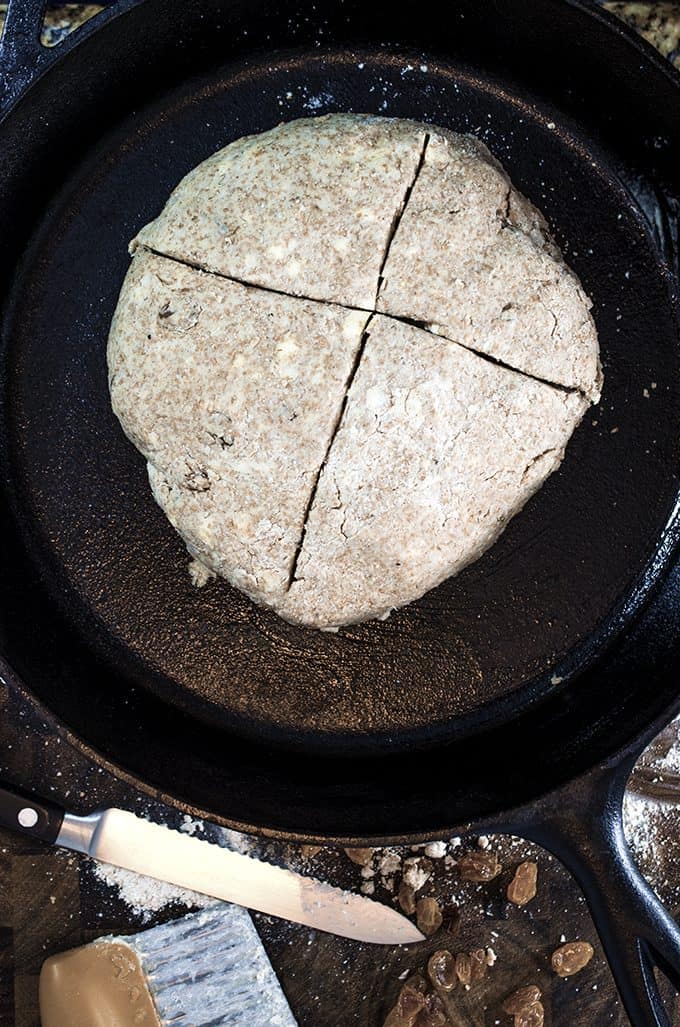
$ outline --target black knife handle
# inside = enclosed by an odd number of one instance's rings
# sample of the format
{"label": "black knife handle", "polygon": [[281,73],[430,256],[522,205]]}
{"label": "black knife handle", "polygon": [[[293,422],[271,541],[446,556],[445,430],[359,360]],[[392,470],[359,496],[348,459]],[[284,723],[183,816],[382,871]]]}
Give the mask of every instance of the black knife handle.
{"label": "black knife handle", "polygon": [[0,826],[50,844],[54,843],[60,830],[65,812],[54,804],[32,796],[26,796],[17,791],[0,786]]}

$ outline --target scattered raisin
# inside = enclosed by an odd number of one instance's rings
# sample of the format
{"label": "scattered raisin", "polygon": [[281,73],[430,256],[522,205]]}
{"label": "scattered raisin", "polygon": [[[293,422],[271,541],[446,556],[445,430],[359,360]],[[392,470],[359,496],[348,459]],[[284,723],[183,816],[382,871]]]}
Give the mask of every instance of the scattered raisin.
{"label": "scattered raisin", "polygon": [[472,968],[470,954],[462,952],[456,955],[455,964],[456,975],[461,984],[465,987],[470,986]]}
{"label": "scattered raisin", "polygon": [[522,863],[516,868],[514,876],[507,889],[507,897],[509,901],[519,906],[524,906],[536,896],[537,888],[537,878],[538,868],[536,863],[532,861],[527,861]]}
{"label": "scattered raisin", "polygon": [[462,857],[458,862],[458,867],[461,878],[466,881],[477,882],[488,882],[496,878],[501,871],[501,867],[495,852],[484,850],[482,851],[473,851]]}
{"label": "scattered raisin", "polygon": [[205,492],[211,490],[211,481],[207,470],[203,467],[199,465],[192,465],[187,461],[188,470],[184,476],[184,484],[187,490],[195,492]]}
{"label": "scattered raisin", "polygon": [[413,987],[408,980],[400,991],[396,1004],[388,1014],[384,1022],[384,1027],[414,1027],[417,1017],[425,1005],[425,997],[422,992]]}
{"label": "scattered raisin", "polygon": [[541,997],[541,990],[535,985],[527,985],[517,990],[507,997],[502,1005],[502,1010],[510,1015],[518,1015],[540,1001]]}
{"label": "scattered raisin", "polygon": [[371,848],[346,848],[345,852],[349,859],[354,863],[361,866],[367,866],[372,860],[374,850]]}
{"label": "scattered raisin", "polygon": [[457,980],[454,956],[447,950],[437,950],[430,958],[428,962],[428,975],[433,986],[446,992],[453,991],[457,984]]}
{"label": "scattered raisin", "polygon": [[540,1001],[533,1004],[514,1017],[514,1027],[544,1027],[544,1008]]}
{"label": "scattered raisin", "polygon": [[416,906],[415,891],[406,881],[402,880],[398,892],[398,901],[401,908],[408,916],[416,912]]}
{"label": "scattered raisin", "polygon": [[584,968],[590,961],[594,953],[593,947],[587,942],[576,941],[564,944],[552,954],[551,963],[553,969],[560,977],[565,978],[572,976]]}
{"label": "scattered raisin", "polygon": [[485,977],[487,970],[486,950],[482,949],[477,949],[470,952],[471,968],[471,981],[475,981]]}
{"label": "scattered raisin", "polygon": [[416,919],[419,930],[428,937],[435,933],[441,926],[443,919],[440,907],[436,899],[431,897],[426,897],[418,900],[416,907]]}

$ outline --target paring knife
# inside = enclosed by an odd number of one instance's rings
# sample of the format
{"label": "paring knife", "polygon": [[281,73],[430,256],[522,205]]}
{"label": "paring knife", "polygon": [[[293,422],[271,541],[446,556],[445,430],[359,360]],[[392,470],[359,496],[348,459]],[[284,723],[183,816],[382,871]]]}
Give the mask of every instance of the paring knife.
{"label": "paring knife", "polygon": [[65,847],[88,855],[99,861],[115,865],[185,888],[327,932],[370,943],[385,944],[405,944],[421,941],[425,938],[408,919],[387,906],[304,876],[149,822],[121,809],[110,808],[81,817],[66,812],[51,803],[32,797],[28,799],[4,787],[0,787],[0,826],[48,843]]}

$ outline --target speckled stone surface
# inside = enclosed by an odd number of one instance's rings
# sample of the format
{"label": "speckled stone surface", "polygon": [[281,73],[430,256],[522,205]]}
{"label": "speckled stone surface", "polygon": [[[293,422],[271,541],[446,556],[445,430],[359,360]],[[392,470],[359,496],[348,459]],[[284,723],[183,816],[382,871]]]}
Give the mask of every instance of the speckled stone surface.
{"label": "speckled stone surface", "polygon": [[612,0],[603,4],[604,8],[615,14],[638,31],[665,56],[669,58],[675,66],[680,68],[680,3],[674,2],[627,2],[624,0]]}

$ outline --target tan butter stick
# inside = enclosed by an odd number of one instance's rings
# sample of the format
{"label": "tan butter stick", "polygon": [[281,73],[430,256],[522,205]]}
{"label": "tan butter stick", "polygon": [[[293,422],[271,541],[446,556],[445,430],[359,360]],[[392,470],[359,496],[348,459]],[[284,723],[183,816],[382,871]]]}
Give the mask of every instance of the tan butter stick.
{"label": "tan butter stick", "polygon": [[196,1027],[241,1023],[250,1027],[296,1027],[296,1021],[246,909],[223,903],[131,936],[102,938],[90,945],[49,958],[43,966],[40,979],[40,1008],[43,1027],[156,1027],[160,1024],[183,1023]]}
{"label": "tan butter stick", "polygon": [[46,961],[40,974],[40,1011],[42,1027],[141,1027],[154,1027],[161,1024],[139,958],[132,948],[122,943],[102,941],[54,956]]}

